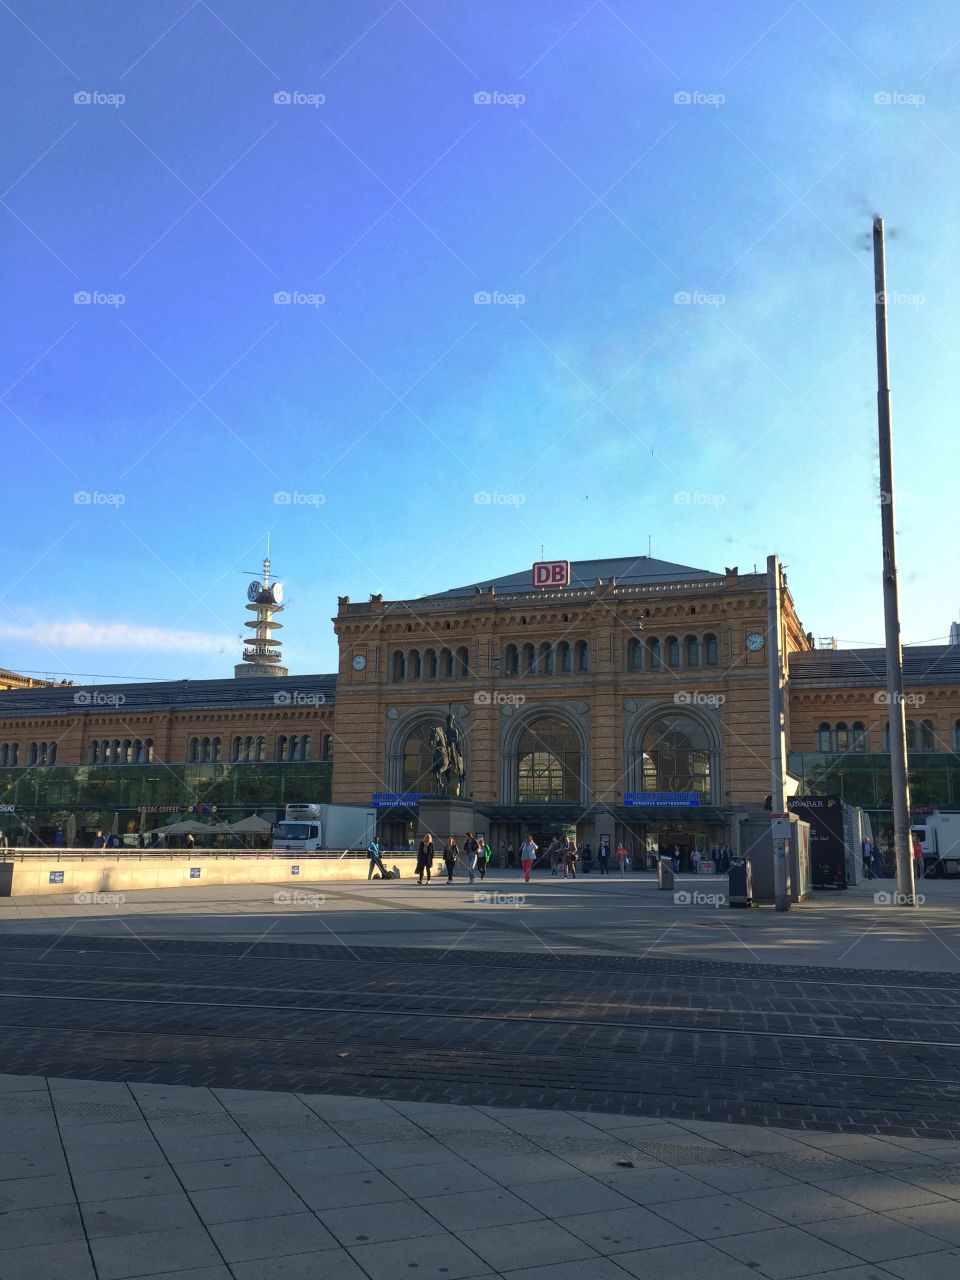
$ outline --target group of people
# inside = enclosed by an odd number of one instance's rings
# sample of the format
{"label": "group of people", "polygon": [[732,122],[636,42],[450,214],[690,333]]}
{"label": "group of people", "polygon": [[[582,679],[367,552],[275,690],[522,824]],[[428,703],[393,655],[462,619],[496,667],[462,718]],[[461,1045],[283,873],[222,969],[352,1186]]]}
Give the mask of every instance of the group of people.
{"label": "group of people", "polygon": [[[468,875],[469,883],[474,883],[476,878],[484,880],[492,852],[489,844],[468,830],[464,838],[462,854]],[[425,833],[419,845],[415,872],[419,883],[430,885],[435,855],[433,840],[429,833]],[[452,884],[457,863],[461,856],[461,849],[452,834],[446,840],[441,851],[447,884]]]}
{"label": "group of people", "polygon": [[[864,878],[869,879],[885,878],[884,858],[880,848],[871,840],[865,838],[862,842],[862,858]],[[914,856],[916,860],[918,842],[914,839]],[[921,850],[918,872],[922,873],[922,852]]]}

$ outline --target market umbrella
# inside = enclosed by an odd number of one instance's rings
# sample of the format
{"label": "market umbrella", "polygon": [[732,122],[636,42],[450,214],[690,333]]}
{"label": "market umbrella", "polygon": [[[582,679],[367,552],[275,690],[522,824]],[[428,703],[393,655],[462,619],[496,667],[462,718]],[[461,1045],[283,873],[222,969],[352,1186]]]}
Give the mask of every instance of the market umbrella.
{"label": "market umbrella", "polygon": [[70,848],[76,847],[77,837],[77,822],[75,814],[72,811],[68,816],[65,829],[65,845]]}
{"label": "market umbrella", "polygon": [[115,810],[111,827],[111,835],[116,836],[119,832],[119,813]]}
{"label": "market umbrella", "polygon": [[260,835],[269,834],[272,830],[272,823],[257,815],[252,815],[248,817],[231,824],[225,829],[234,834],[243,834]]}

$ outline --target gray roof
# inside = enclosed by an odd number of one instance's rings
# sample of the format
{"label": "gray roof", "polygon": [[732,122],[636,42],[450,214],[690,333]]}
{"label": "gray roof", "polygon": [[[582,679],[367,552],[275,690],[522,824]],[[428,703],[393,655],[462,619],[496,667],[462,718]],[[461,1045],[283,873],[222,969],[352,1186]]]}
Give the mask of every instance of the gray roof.
{"label": "gray roof", "polygon": [[[30,689],[0,690],[0,716],[101,715],[122,709],[125,713],[173,710],[226,709],[312,705],[312,701],[302,702],[302,698],[322,698],[322,706],[335,702],[336,674],[301,676],[248,678],[60,686]],[[274,699],[281,694],[288,695],[290,701],[277,703]]]}
{"label": "gray roof", "polygon": [[[716,572],[673,563],[645,556],[634,556],[571,562],[571,578],[570,589],[591,589],[599,577],[605,581],[614,578],[621,586],[639,586],[688,580],[722,579],[723,575]],[[420,598],[427,600],[474,595],[478,586],[484,590],[492,587],[499,593],[538,593],[531,583],[531,567],[519,572],[493,579],[487,579]]]}
{"label": "gray roof", "polygon": [[[841,650],[818,650],[791,653],[789,657],[789,676],[792,689],[834,686],[886,686],[886,656],[883,648]],[[908,646],[903,651],[904,685],[960,684],[960,645]]]}

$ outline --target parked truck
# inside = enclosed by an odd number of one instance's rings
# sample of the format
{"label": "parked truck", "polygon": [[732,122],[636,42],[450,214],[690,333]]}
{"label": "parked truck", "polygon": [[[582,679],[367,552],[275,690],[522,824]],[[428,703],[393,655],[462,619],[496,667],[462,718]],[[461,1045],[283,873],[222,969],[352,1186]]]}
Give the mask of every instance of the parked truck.
{"label": "parked truck", "polygon": [[960,811],[936,811],[912,823],[912,834],[914,839],[919,842],[923,855],[925,877],[960,876]]}
{"label": "parked truck", "polygon": [[306,803],[286,805],[284,820],[274,829],[273,846],[275,851],[307,853],[329,850],[367,850],[376,833],[376,811],[361,806]]}

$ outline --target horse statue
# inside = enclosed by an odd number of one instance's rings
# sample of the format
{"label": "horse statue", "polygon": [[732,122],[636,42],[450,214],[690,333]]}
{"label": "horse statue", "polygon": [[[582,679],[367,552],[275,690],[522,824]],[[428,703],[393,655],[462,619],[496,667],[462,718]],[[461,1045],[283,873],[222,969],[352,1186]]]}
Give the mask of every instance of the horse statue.
{"label": "horse statue", "polygon": [[464,776],[463,755],[458,733],[455,728],[452,734],[438,724],[433,730],[430,740],[433,756],[431,771],[437,795],[459,797]]}

